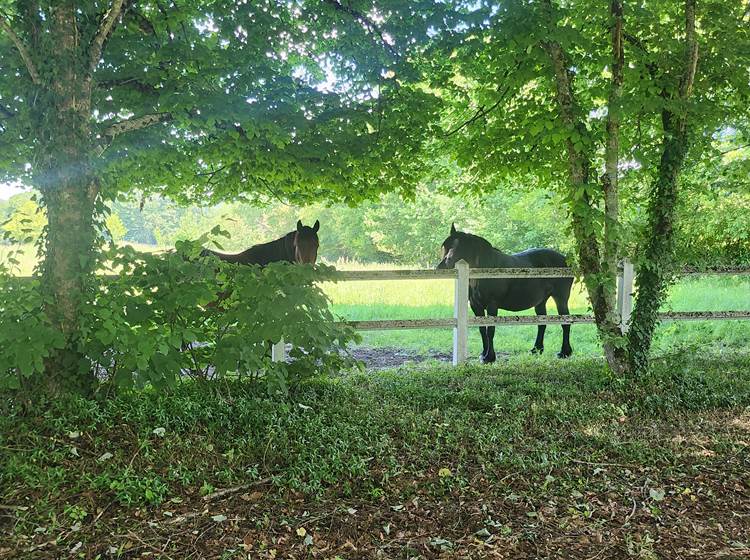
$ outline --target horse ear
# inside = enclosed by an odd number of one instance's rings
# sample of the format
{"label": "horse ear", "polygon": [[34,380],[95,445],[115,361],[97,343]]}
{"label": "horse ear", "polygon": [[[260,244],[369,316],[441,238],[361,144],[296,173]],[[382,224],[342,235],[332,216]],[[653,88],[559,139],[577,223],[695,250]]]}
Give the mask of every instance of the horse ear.
{"label": "horse ear", "polygon": [[319,230],[320,225],[319,220],[316,220],[312,229],[313,229],[313,231],[317,233]]}
{"label": "horse ear", "polygon": [[302,231],[303,225],[300,219],[299,221],[298,219],[297,224],[297,231]]}
{"label": "horse ear", "polygon": [[455,223],[452,223],[451,228],[451,235],[458,233],[455,227]]}

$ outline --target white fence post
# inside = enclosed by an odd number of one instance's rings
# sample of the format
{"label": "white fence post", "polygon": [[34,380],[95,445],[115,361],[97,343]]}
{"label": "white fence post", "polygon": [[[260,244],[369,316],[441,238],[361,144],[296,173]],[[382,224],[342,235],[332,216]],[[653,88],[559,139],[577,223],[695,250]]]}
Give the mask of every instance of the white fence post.
{"label": "white fence post", "polygon": [[621,331],[623,334],[628,333],[633,304],[634,266],[628,259],[624,259],[622,275],[618,275],[618,281],[617,308],[620,318]]}
{"label": "white fence post", "polygon": [[455,265],[457,276],[455,283],[454,308],[454,317],[456,320],[456,327],[454,328],[453,361],[453,365],[457,365],[466,361],[467,357],[468,335],[468,310],[469,288],[469,266],[466,261],[460,260]]}
{"label": "white fence post", "polygon": [[285,343],[283,336],[278,342],[273,344],[271,348],[271,354],[272,362],[282,362],[286,360]]}

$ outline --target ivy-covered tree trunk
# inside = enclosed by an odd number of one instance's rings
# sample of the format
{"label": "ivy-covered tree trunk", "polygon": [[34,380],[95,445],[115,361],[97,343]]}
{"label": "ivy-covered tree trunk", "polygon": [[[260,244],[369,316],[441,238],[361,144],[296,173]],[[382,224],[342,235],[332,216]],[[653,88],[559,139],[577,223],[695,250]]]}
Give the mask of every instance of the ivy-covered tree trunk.
{"label": "ivy-covered tree trunk", "polygon": [[[629,366],[615,309],[615,277],[603,269],[600,246],[596,233],[596,226],[590,197],[597,187],[591,180],[591,164],[586,152],[586,130],[582,122],[573,92],[572,75],[562,47],[557,42],[548,42],[546,47],[552,61],[558,104],[562,118],[568,130],[566,144],[571,192],[569,196],[573,229],[579,262],[592,306],[596,324],[602,340],[605,357],[611,370],[618,375],[627,373]],[[612,233],[610,228],[604,233]],[[605,240],[605,244],[614,242]]]}
{"label": "ivy-covered tree trunk", "polygon": [[629,357],[631,370],[636,373],[644,373],[648,367],[648,360],[654,331],[658,323],[658,312],[666,298],[667,292],[674,270],[674,230],[675,212],[678,190],[678,178],[687,153],[688,139],[684,122],[675,124],[672,115],[667,113],[663,116],[664,132],[663,149],[658,173],[648,205],[648,237],[640,254],[637,281],[637,296],[632,316],[628,338]]}
{"label": "ivy-covered tree trunk", "polygon": [[64,337],[64,347],[53,352],[47,361],[45,378],[34,384],[52,395],[61,391],[91,392],[94,378],[79,349],[81,308],[93,270],[93,249],[97,233],[94,218],[98,183],[92,174],[91,81],[88,63],[76,23],[75,3],[63,2],[53,13],[54,24],[50,29],[50,37],[44,39],[41,51],[48,56],[44,69],[37,78],[37,100],[32,109],[37,132],[37,144],[34,174],[35,186],[40,190],[48,219],[41,272],[46,314]]}
{"label": "ivy-covered tree trunk", "polygon": [[684,63],[676,95],[662,94],[666,101],[662,114],[663,141],[658,173],[652,189],[648,207],[648,222],[644,247],[639,252],[640,256],[637,283],[637,295],[628,336],[628,350],[631,370],[638,375],[648,370],[648,360],[654,331],[658,323],[658,313],[666,298],[666,294],[674,271],[674,227],[679,177],[689,148],[688,121],[688,103],[691,97],[698,61],[698,46],[695,21],[696,0],[685,0],[685,46]]}

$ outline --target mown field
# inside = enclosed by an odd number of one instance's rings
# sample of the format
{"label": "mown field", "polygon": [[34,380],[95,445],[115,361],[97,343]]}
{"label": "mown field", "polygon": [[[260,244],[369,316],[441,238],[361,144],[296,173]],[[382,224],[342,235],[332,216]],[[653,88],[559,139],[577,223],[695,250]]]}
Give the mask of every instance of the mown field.
{"label": "mown field", "polygon": [[[350,320],[437,318],[453,317],[453,282],[449,280],[410,280],[406,281],[388,281],[344,282],[325,286],[336,313]],[[681,280],[671,288],[668,304],[664,311],[710,311],[750,309],[750,275],[722,277],[694,277]],[[655,346],[657,352],[674,351],[686,348],[700,349],[705,343],[720,351],[747,348],[750,337],[750,321],[706,321],[702,322],[676,322],[663,324],[657,331]],[[363,333],[363,344],[375,347],[407,348],[416,352],[435,351],[451,353],[453,333],[449,330],[409,330],[405,331],[375,331]],[[536,326],[498,327],[495,337],[495,346],[498,354],[522,355],[530,351],[536,335]],[[594,325],[573,325],[571,339],[575,354],[587,356],[601,355]],[[571,313],[582,314],[589,313],[588,302],[580,284],[576,284],[570,301]],[[545,340],[545,352],[552,356],[560,349],[562,334],[559,325],[547,328]],[[481,350],[481,340],[475,328],[470,334],[469,340],[471,356],[478,356]],[[342,262],[341,269],[360,269],[365,267]],[[556,314],[554,303],[550,300],[547,310],[549,314]],[[532,308],[520,314],[534,315]],[[382,268],[394,268],[388,265],[377,265]],[[500,315],[509,315],[513,313],[501,311]]]}

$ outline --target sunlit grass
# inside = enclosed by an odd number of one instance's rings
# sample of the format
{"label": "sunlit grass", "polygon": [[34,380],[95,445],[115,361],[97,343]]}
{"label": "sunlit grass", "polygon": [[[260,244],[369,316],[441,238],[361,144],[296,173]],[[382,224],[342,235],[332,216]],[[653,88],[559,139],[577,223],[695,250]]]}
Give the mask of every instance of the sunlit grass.
{"label": "sunlit grass", "polygon": [[[453,316],[453,280],[352,281],[322,284],[331,301],[333,311],[341,317],[352,320],[444,318]],[[684,278],[671,288],[665,310],[688,311],[750,310],[750,275],[721,277],[713,276]],[[678,351],[687,348],[698,351],[705,345],[729,349],[747,349],[750,338],[750,321],[667,322],[657,330],[655,344],[658,351]],[[369,331],[363,333],[363,344],[378,347],[397,347],[420,351],[450,352],[452,345],[451,329],[438,330]],[[532,346],[536,333],[536,326],[510,326],[497,328],[495,343],[496,351],[518,355],[527,353]],[[602,350],[592,325],[573,325],[572,330],[572,344],[576,355],[599,355]],[[5,262],[11,250],[20,249],[19,264],[13,272],[20,275],[30,275],[37,261],[35,246],[28,245],[19,247],[0,246],[0,263]],[[340,261],[332,263],[338,270],[374,270],[419,268],[412,266],[387,263],[365,264],[352,261]],[[585,314],[590,312],[582,284],[575,283],[570,302],[571,313]],[[555,354],[561,345],[561,330],[558,325],[547,328],[545,343],[546,353]],[[469,339],[471,355],[477,356],[482,348],[478,333],[473,329]],[[160,249],[152,246],[136,246],[138,250],[152,251]],[[556,314],[554,303],[549,301],[547,314]],[[520,313],[527,315],[534,314],[532,309]],[[513,315],[502,310],[500,315]]]}
{"label": "sunlit grass", "polygon": [[[418,280],[341,282],[323,285],[332,302],[334,312],[349,320],[443,318],[453,316],[453,280]],[[739,276],[725,277],[692,277],[681,280],[671,288],[665,310],[690,311],[750,310],[750,276]],[[707,344],[723,348],[747,348],[747,342],[750,338],[750,321],[702,321],[665,323],[657,330],[655,344],[657,351],[671,351],[686,347],[697,348]],[[418,351],[450,352],[452,345],[451,329],[431,330],[371,331],[363,333],[363,343],[371,346],[400,347]],[[513,354],[526,353],[532,348],[537,329],[534,325],[498,327],[495,338],[496,351]],[[571,339],[576,355],[600,355],[602,350],[593,325],[573,325]],[[591,312],[581,283],[575,283],[570,302],[571,313],[586,314]],[[563,342],[560,326],[549,326],[546,333],[545,346],[547,353],[556,353]],[[355,263],[337,263],[337,269],[349,270],[411,268],[391,265],[363,265]],[[482,349],[478,332],[471,330],[469,342],[471,355],[477,356]],[[547,314],[556,314],[554,303],[549,300]],[[534,310],[530,309],[519,314],[532,315]],[[500,315],[514,315],[501,310]]]}
{"label": "sunlit grass", "polygon": [[[8,267],[12,274],[16,276],[28,276],[32,274],[39,260],[37,253],[37,247],[32,244],[25,244],[23,245],[0,245],[0,265],[4,265]],[[162,247],[137,243],[126,242],[121,245],[132,247],[138,251],[145,252],[156,252],[166,250]],[[17,263],[10,263],[11,258],[17,260]],[[104,272],[110,272],[109,270]]]}

